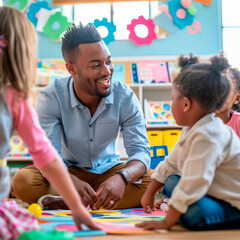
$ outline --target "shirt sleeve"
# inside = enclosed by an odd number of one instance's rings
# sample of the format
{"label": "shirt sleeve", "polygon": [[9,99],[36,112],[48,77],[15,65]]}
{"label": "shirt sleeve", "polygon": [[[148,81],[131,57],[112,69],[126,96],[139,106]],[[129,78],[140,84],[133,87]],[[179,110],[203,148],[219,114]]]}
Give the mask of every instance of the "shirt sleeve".
{"label": "shirt sleeve", "polygon": [[36,104],[36,108],[41,126],[44,130],[46,132],[47,136],[56,150],[57,150],[59,158],[62,159],[61,154],[61,145],[62,129],[62,125],[59,118],[59,112],[60,112],[58,103],[54,94],[52,93],[46,93],[42,91],[38,93]]}
{"label": "shirt sleeve", "polygon": [[171,205],[181,213],[185,213],[190,205],[197,201],[201,198],[206,195],[215,175],[215,170],[217,166],[221,161],[221,155],[218,143],[212,141],[210,136],[205,136],[199,132],[193,137],[189,143],[189,152],[186,158],[181,160],[184,161],[183,166],[181,172],[181,178],[179,182],[173,191],[172,196],[168,203],[170,207]]}
{"label": "shirt sleeve", "polygon": [[123,136],[124,144],[127,153],[129,158],[127,162],[134,160],[139,160],[144,164],[146,168],[146,173],[150,167],[150,159],[151,159],[149,143],[147,136],[145,120],[143,117],[142,111],[140,107],[139,103],[133,91],[127,99],[127,96],[122,104],[121,113],[121,128],[120,130]]}
{"label": "shirt sleeve", "polygon": [[14,127],[19,135],[27,146],[28,146],[29,152],[33,158],[34,163],[38,169],[42,168],[57,157],[57,151],[52,147],[51,143],[42,129],[39,123],[38,117],[36,112],[34,108],[30,102],[22,97],[20,92],[7,88],[6,96],[9,107],[11,110],[14,122]]}

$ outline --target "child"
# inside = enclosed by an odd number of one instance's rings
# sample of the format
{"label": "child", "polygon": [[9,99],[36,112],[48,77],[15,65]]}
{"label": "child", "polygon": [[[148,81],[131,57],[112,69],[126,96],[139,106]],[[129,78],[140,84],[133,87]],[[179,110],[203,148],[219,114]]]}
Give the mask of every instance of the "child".
{"label": "child", "polygon": [[[32,219],[27,223],[29,217],[25,211],[14,206],[14,210],[11,211],[12,207],[2,201],[5,196],[9,193],[11,183],[10,182],[8,168],[4,159],[10,148],[10,139],[13,129],[15,129],[27,145],[36,165],[48,180],[64,199],[66,203],[72,211],[74,220],[79,228],[82,223],[86,224],[89,228],[96,229],[101,229],[93,220],[88,212],[82,204],[79,196],[63,164],[57,157],[57,153],[50,143],[39,124],[37,115],[31,103],[30,96],[30,91],[34,85],[37,59],[36,53],[37,51],[37,38],[35,30],[33,26],[24,14],[17,10],[9,7],[0,7],[0,191],[0,226],[0,235],[5,239],[11,239],[16,238],[22,231],[39,228]],[[18,227],[15,222],[11,222],[13,218],[17,219],[19,215]],[[12,218],[8,218],[10,213]]]}
{"label": "child", "polygon": [[182,225],[191,230],[202,230],[236,228],[240,228],[240,143],[239,139],[232,129],[224,124],[220,118],[216,117],[214,112],[220,109],[226,101],[231,89],[231,84],[230,80],[235,77],[233,70],[229,66],[228,62],[222,55],[213,57],[209,63],[197,63],[191,55],[189,59],[180,56],[179,63],[182,70],[173,82],[172,91],[172,112],[177,123],[183,127],[181,136],[168,157],[158,165],[156,171],[152,176],[152,181],[146,191],[142,199],[142,205],[147,213],[153,209],[155,195],[159,188],[163,187],[162,192],[169,198],[168,205],[169,209],[165,219],[161,221],[150,221],[137,224],[138,227],[142,227],[146,229],[170,229],[178,220]]}
{"label": "child", "polygon": [[221,118],[222,119],[224,123],[233,128],[236,133],[240,139],[240,115],[239,110],[240,92],[240,75],[238,70],[234,69],[232,69],[232,73],[236,76],[233,77],[232,88],[230,95],[227,102],[221,111],[216,113],[216,116]]}

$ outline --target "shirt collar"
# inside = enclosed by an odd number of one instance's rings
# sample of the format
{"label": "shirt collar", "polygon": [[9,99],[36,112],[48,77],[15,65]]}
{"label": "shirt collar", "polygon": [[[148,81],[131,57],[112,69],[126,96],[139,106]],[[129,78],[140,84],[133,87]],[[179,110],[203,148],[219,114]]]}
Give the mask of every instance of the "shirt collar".
{"label": "shirt collar", "polygon": [[[70,77],[69,88],[70,97],[71,107],[73,108],[77,106],[82,107],[84,107],[82,103],[80,102],[76,96],[75,91],[74,93],[73,83],[73,79],[74,78]],[[103,99],[105,100],[101,102],[105,102],[105,104],[113,104],[114,100],[113,91],[112,93],[113,89],[112,91],[112,84],[111,87],[111,91],[110,95]]]}

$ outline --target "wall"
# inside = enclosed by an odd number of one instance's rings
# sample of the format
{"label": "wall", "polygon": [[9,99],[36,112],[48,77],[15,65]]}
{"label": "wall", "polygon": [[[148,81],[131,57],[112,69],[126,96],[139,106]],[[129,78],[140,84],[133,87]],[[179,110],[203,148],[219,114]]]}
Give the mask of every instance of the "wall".
{"label": "wall", "polygon": [[[222,49],[222,34],[221,11],[221,0],[212,0],[212,4],[208,7],[196,2],[194,2],[198,12],[195,18],[196,21],[200,21],[202,32],[194,35],[189,35],[187,28],[185,28],[162,40],[154,40],[151,45],[138,46],[134,42],[125,40],[110,42],[108,46],[113,57],[134,56],[176,55],[185,54],[192,52],[197,55],[209,55],[218,54]],[[62,58],[61,51],[61,43],[51,41],[48,36],[46,36],[39,32],[39,44],[38,46],[39,58]]]}

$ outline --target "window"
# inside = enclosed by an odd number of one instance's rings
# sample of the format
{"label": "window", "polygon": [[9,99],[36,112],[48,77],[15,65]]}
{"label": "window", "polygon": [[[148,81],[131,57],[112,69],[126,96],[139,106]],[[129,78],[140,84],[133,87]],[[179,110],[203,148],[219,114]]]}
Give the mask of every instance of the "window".
{"label": "window", "polygon": [[[80,21],[84,24],[93,23],[95,19],[103,20],[103,18],[107,18],[109,23],[112,19],[116,27],[116,31],[114,34],[116,40],[124,39],[128,39],[129,33],[127,29],[127,25],[130,24],[133,18],[137,18],[142,14],[146,19],[151,18],[158,12],[158,2],[156,1],[151,2],[145,1],[138,1],[136,2],[127,2],[105,3],[78,4],[73,6],[74,10],[73,18],[75,23],[78,24]],[[99,27],[98,29],[102,37],[105,37],[108,33],[106,27]],[[63,6],[63,13],[71,19],[71,11],[73,10],[66,9],[67,6]]]}
{"label": "window", "polygon": [[222,14],[223,36],[223,49],[227,54],[229,61],[233,67],[236,67],[240,69],[240,17],[239,13],[240,5],[240,1],[238,0],[222,0]]}

